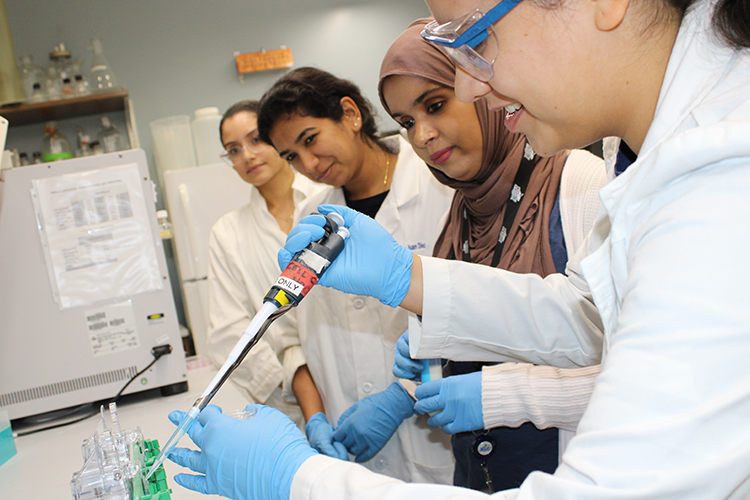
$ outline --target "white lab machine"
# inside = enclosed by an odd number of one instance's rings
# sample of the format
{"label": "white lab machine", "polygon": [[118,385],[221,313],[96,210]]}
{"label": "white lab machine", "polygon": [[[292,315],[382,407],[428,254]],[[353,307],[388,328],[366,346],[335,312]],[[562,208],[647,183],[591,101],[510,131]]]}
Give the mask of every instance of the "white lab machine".
{"label": "white lab machine", "polygon": [[223,163],[171,170],[163,172],[163,186],[165,193],[165,200],[172,225],[173,240],[188,326],[193,338],[197,355],[207,355],[206,349],[208,326],[208,242],[211,229],[221,216],[244,205],[249,202],[252,186],[241,179],[234,169]]}
{"label": "white lab machine", "polygon": [[111,398],[135,375],[153,361],[152,347],[169,344],[173,353],[165,355],[129,385],[124,394],[158,388],[165,394],[187,391],[187,367],[155,211],[154,192],[144,151],[132,150],[110,154],[0,170],[0,364],[0,406],[14,419]]}

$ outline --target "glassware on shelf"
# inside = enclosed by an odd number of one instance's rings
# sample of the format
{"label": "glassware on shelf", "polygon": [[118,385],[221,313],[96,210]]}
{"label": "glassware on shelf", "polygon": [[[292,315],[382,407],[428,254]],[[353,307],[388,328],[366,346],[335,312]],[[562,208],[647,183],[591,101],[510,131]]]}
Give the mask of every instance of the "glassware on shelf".
{"label": "glassware on shelf", "polygon": [[57,100],[61,98],[62,94],[62,82],[56,68],[53,66],[48,66],[46,70],[46,76],[44,86],[44,94],[46,98],[45,100]]}
{"label": "glassware on shelf", "polygon": [[92,65],[90,71],[91,77],[90,86],[92,91],[99,92],[111,91],[118,87],[118,84],[107,60],[103,53],[101,39],[95,38],[91,40],[93,53]]}
{"label": "glassware on shelf", "polygon": [[107,116],[101,116],[101,126],[97,135],[97,140],[102,146],[105,152],[108,153],[119,151],[124,149],[122,137],[119,132]]}
{"label": "glassware on shelf", "polygon": [[72,55],[70,51],[66,49],[64,43],[61,42],[58,46],[55,46],[49,54],[49,58],[57,73],[59,79],[61,83],[66,77],[70,78],[70,68]]}
{"label": "glassware on shelf", "polygon": [[98,140],[95,140],[90,143],[90,147],[93,155],[100,155],[105,153],[105,152]]}
{"label": "glassware on shelf", "polygon": [[61,92],[63,98],[69,98],[76,97],[75,93],[75,89],[69,77],[65,77],[63,80]]}
{"label": "glassware on shelf", "polygon": [[33,57],[30,55],[20,57],[19,74],[24,95],[27,101],[31,99],[34,94],[34,90],[35,84],[38,84],[40,88],[44,80],[44,72],[40,67],[33,63]]}
{"label": "glassware on shelf", "polygon": [[67,138],[57,129],[57,125],[55,121],[48,121],[44,129],[45,133],[42,143],[43,158],[44,162],[50,162],[60,160],[68,159],[72,158],[71,149]]}
{"label": "glassware on shelf", "polygon": [[31,103],[35,103],[42,102],[46,100],[46,96],[42,89],[40,82],[34,82],[33,87],[32,94],[27,98],[27,102]]}
{"label": "glassware on shelf", "polygon": [[91,140],[89,135],[85,131],[82,127],[78,126],[77,125],[78,147],[75,153],[75,157],[81,157],[92,156],[93,152],[91,148]]}
{"label": "glassware on shelf", "polygon": [[83,96],[91,94],[91,90],[90,90],[88,81],[84,78],[82,74],[76,74],[74,78],[75,78],[74,84],[75,94],[77,96]]}

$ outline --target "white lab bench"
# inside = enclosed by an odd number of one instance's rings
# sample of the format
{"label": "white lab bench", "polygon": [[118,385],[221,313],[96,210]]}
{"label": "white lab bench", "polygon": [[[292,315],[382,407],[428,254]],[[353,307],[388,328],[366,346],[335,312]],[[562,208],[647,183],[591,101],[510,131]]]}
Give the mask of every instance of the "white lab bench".
{"label": "white lab bench", "polygon": [[[72,500],[70,483],[73,472],[79,471],[83,464],[81,444],[91,433],[99,421],[99,416],[94,417],[66,426],[15,438],[17,454],[0,467],[0,497],[12,499]],[[140,428],[145,439],[157,439],[163,446],[176,427],[166,418],[170,411],[177,409],[187,411],[208,385],[216,372],[210,365],[188,370],[189,392],[167,397],[158,394],[132,395],[118,403],[118,415],[122,429]],[[220,497],[203,495],[186,489],[176,484],[173,478],[179,472],[191,472],[168,460],[164,462],[168,485],[172,490],[171,499],[176,500],[194,500]],[[218,404],[226,413],[244,408],[248,402],[233,384],[227,383],[218,392],[210,404]],[[185,435],[177,446],[195,448],[189,436]]]}

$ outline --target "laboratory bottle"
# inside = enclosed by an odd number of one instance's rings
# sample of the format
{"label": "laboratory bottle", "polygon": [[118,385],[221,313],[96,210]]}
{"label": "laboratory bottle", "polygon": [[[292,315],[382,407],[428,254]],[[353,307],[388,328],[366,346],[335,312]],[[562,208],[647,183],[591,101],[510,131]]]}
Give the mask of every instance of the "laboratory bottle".
{"label": "laboratory bottle", "polygon": [[119,132],[111,122],[107,116],[101,116],[101,126],[97,135],[97,140],[102,146],[105,152],[108,153],[119,151],[124,149],[122,138]]}
{"label": "laboratory bottle", "polygon": [[30,103],[35,103],[42,102],[46,100],[46,96],[42,90],[40,82],[34,82],[32,93],[26,101]]}
{"label": "laboratory bottle", "polygon": [[157,210],[156,216],[157,215],[161,239],[164,240],[172,239],[173,236],[172,231],[172,226],[169,220],[168,210]]}
{"label": "laboratory bottle", "polygon": [[46,96],[46,100],[57,100],[61,98],[62,92],[62,82],[60,79],[56,69],[54,66],[48,66],[46,70],[46,75],[44,88],[44,92]]}
{"label": "laboratory bottle", "polygon": [[74,88],[76,96],[83,96],[91,94],[91,90],[90,90],[88,81],[84,78],[82,74],[76,74],[74,78],[75,79],[74,84]]}
{"label": "laboratory bottle", "polygon": [[93,53],[92,64],[90,71],[91,76],[90,87],[94,92],[103,92],[110,91],[117,87],[118,85],[110,66],[103,53],[101,39],[95,38],[91,40]]}
{"label": "laboratory bottle", "polygon": [[49,58],[56,70],[58,77],[61,82],[66,77],[70,76],[71,55],[70,51],[66,49],[64,43],[61,42],[58,46],[55,46],[49,54]]}
{"label": "laboratory bottle", "polygon": [[195,117],[191,124],[194,143],[196,151],[196,159],[199,166],[217,163],[223,150],[219,130],[221,119],[218,107],[208,107],[195,110]]}
{"label": "laboratory bottle", "polygon": [[98,140],[93,140],[90,144],[91,151],[93,155],[99,155],[104,154],[104,150]]}
{"label": "laboratory bottle", "polygon": [[68,98],[75,97],[75,90],[69,77],[65,77],[63,80],[62,87],[61,91],[64,98]]}
{"label": "laboratory bottle", "polygon": [[30,101],[34,93],[34,87],[38,84],[40,89],[43,81],[44,74],[42,69],[33,63],[33,57],[30,55],[20,57],[19,74],[24,95],[27,101]]}
{"label": "laboratory bottle", "polygon": [[19,156],[19,162],[20,166],[24,166],[29,165],[29,162],[28,157],[26,152],[21,152]]}
{"label": "laboratory bottle", "polygon": [[42,158],[42,153],[38,151],[34,151],[36,152],[33,152],[33,163],[35,164],[39,164],[43,163]]}
{"label": "laboratory bottle", "polygon": [[93,154],[90,146],[91,142],[90,137],[82,128],[78,127],[77,136],[78,134],[78,147],[75,156],[80,157],[92,156]]}
{"label": "laboratory bottle", "polygon": [[57,128],[56,122],[51,121],[46,124],[44,131],[45,133],[42,143],[43,158],[44,162],[50,162],[60,160],[68,159],[72,158],[71,149],[67,139]]}

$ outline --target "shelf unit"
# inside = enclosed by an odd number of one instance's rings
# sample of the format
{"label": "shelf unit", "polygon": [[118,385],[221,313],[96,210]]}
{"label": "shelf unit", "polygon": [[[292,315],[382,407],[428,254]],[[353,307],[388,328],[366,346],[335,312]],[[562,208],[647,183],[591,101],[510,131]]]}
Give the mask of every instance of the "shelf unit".
{"label": "shelf unit", "polygon": [[133,117],[132,106],[127,90],[122,89],[104,93],[95,93],[91,95],[36,103],[30,103],[0,107],[0,115],[7,119],[9,123],[9,128],[45,122],[51,120],[62,120],[102,114],[120,112],[124,113],[130,147],[134,149],[139,147],[137,131]]}

